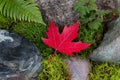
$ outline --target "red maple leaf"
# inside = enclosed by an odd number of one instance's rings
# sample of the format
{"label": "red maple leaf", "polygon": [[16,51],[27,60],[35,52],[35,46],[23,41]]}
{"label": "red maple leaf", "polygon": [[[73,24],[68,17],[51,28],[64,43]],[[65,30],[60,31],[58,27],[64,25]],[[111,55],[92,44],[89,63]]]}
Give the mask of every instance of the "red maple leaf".
{"label": "red maple leaf", "polygon": [[42,40],[44,43],[50,47],[54,48],[57,52],[58,49],[58,51],[68,55],[71,56],[75,55],[72,53],[75,52],[80,52],[80,51],[85,49],[89,47],[91,45],[87,43],[82,43],[81,41],[75,42],[71,42],[80,35],[78,34],[79,26],[78,28],[79,24],[77,23],[76,23],[70,26],[69,27],[65,26],[62,33],[59,32],[58,27],[55,26],[53,22],[50,22],[50,25],[48,29],[48,33],[47,31],[46,33],[48,37],[48,39],[44,38],[42,38]]}

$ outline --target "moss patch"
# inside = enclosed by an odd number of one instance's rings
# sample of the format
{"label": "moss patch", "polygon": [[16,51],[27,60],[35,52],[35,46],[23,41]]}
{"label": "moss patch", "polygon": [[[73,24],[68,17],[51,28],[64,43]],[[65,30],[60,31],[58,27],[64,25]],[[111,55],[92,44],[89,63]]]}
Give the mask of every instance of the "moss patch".
{"label": "moss patch", "polygon": [[23,22],[19,22],[21,23],[17,23],[15,26],[11,27],[14,28],[12,30],[20,35],[21,35],[28,39],[35,44],[40,51],[42,55],[44,58],[50,55],[51,53],[52,55],[52,51],[53,52],[51,48],[48,47],[42,42],[41,37],[45,37],[45,32],[46,34],[47,27],[39,24],[33,23]]}
{"label": "moss patch", "polygon": [[61,57],[62,56],[55,55],[57,56],[52,57],[52,60],[49,64],[50,59],[51,61],[51,56],[47,59],[43,60],[43,70],[41,74],[40,73],[38,79],[41,80],[69,80],[69,75],[68,70],[65,63],[63,61]]}
{"label": "moss patch", "polygon": [[92,64],[92,69],[90,73],[90,80],[120,80],[120,65],[116,65],[111,63],[102,63],[100,64]]}
{"label": "moss patch", "polygon": [[88,28],[90,27],[80,26],[80,33],[79,31],[80,35],[78,38],[78,40],[79,40],[86,43],[90,43],[92,45],[87,49],[85,50],[80,52],[79,56],[81,56],[83,58],[88,58],[90,53],[92,53],[94,49],[98,46],[103,36],[103,27],[102,26],[95,30]]}

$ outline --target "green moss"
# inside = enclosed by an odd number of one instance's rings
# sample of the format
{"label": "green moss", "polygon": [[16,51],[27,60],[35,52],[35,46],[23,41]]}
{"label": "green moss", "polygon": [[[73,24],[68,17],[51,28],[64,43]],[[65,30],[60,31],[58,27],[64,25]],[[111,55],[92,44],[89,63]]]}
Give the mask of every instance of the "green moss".
{"label": "green moss", "polygon": [[12,26],[13,22],[14,21],[9,18],[7,18],[0,13],[0,29],[9,29],[10,26]]}
{"label": "green moss", "polygon": [[0,29],[8,29],[8,27],[9,29],[8,24],[0,22]]}
{"label": "green moss", "polygon": [[15,26],[11,27],[14,28],[12,30],[20,35],[21,35],[28,39],[36,45],[42,54],[43,57],[47,57],[48,56],[53,52],[51,48],[49,48],[42,42],[41,37],[45,37],[45,32],[46,34],[47,27],[39,24],[33,23],[23,22],[19,22],[21,23],[17,23]]}
{"label": "green moss", "polygon": [[83,51],[81,51],[79,55],[83,58],[85,58],[89,57],[89,54],[93,52],[93,50],[97,47],[103,36],[103,27],[102,26],[95,30],[88,28],[90,27],[80,26],[80,32],[79,30],[80,36],[78,37],[78,41],[79,40],[86,43],[90,43],[91,45],[89,48]]}
{"label": "green moss", "polygon": [[[43,69],[41,74],[39,74],[39,78],[38,76],[39,80],[68,80],[69,78],[68,70],[65,63],[64,62],[61,57],[62,56],[55,55],[57,56],[55,56],[51,58],[51,56],[47,59],[43,60]],[[50,61],[51,59],[51,63]]]}
{"label": "green moss", "polygon": [[120,80],[120,65],[116,65],[111,63],[102,63],[100,64],[93,64],[92,67],[90,74],[90,80]]}

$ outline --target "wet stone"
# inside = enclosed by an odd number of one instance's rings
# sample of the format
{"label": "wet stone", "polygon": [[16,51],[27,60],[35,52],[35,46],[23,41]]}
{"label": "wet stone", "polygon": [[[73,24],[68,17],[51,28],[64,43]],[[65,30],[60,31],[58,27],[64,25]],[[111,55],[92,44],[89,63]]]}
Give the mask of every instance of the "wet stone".
{"label": "wet stone", "polygon": [[31,42],[24,38],[14,33],[10,32],[6,30],[0,30],[0,80],[33,80],[32,78],[36,77],[36,76],[41,69],[41,56],[38,50],[35,46],[35,45],[31,43]]}
{"label": "wet stone", "polygon": [[68,59],[65,59],[65,61],[69,70],[70,70],[71,80],[89,80],[89,79],[90,65],[89,60],[85,59],[80,59],[76,57],[72,57]]}
{"label": "wet stone", "polygon": [[108,29],[109,29],[106,33],[99,47],[93,51],[93,52],[90,56],[91,60],[98,62],[111,62],[120,64],[120,16],[118,19],[112,22],[108,25]]}

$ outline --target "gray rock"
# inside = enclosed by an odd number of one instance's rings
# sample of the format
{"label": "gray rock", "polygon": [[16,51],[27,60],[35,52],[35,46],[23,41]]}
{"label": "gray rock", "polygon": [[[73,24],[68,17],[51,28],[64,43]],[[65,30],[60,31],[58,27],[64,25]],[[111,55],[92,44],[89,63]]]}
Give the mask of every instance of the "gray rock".
{"label": "gray rock", "polygon": [[38,73],[41,69],[41,56],[39,52],[35,46],[35,45],[30,42],[26,39],[14,33],[10,32],[6,30],[0,30],[0,80],[30,80],[37,75],[37,71]]}
{"label": "gray rock", "polygon": [[116,19],[118,20],[112,22],[108,25],[109,29],[108,31],[105,35],[103,40],[99,47],[95,50],[93,52],[90,56],[91,59],[95,61],[105,61],[109,62],[120,63],[120,18]]}
{"label": "gray rock", "polygon": [[71,76],[71,80],[89,80],[89,73],[90,65],[89,61],[85,59],[83,60],[80,59],[75,57],[71,57],[73,58],[67,59],[64,61],[66,62],[68,67],[70,71]]}
{"label": "gray rock", "polygon": [[66,25],[70,25],[76,22],[77,22],[77,21],[79,18],[79,14],[77,13],[73,10],[73,6],[74,6],[77,0],[35,0],[39,7],[44,19],[46,22],[47,23],[52,20],[54,22],[55,22],[56,25],[62,27]]}

